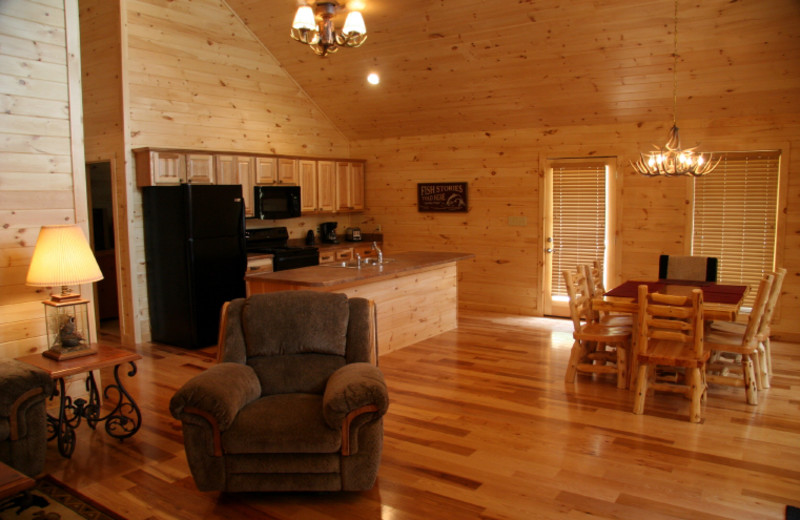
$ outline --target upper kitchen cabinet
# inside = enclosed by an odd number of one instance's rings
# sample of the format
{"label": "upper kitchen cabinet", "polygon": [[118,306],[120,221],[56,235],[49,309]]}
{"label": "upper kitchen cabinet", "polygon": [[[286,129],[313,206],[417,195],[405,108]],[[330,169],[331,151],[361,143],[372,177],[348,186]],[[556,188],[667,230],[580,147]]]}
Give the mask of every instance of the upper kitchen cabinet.
{"label": "upper kitchen cabinet", "polygon": [[213,155],[204,153],[188,153],[177,151],[144,148],[134,150],[136,164],[137,186],[172,185],[184,183],[207,184],[215,184],[215,175]]}
{"label": "upper kitchen cabinet", "polygon": [[185,154],[181,153],[166,151],[161,151],[146,149],[138,149],[134,151],[136,166],[137,184],[141,186],[164,185],[173,185],[186,182],[186,169]]}
{"label": "upper kitchen cabinet", "polygon": [[345,162],[341,161],[335,163],[336,199],[336,211],[362,211],[365,205],[364,200],[364,162]]}
{"label": "upper kitchen cabinet", "polygon": [[254,216],[253,195],[253,187],[256,176],[256,158],[249,156],[227,155],[216,155],[217,184],[238,184],[242,186],[242,190],[245,207],[245,214],[249,217]]}
{"label": "upper kitchen cabinet", "polygon": [[269,156],[267,157],[256,157],[256,175],[255,184],[262,185],[275,184],[278,180],[278,166],[277,168],[278,158],[273,156]]}
{"label": "upper kitchen cabinet", "polygon": [[299,175],[301,190],[301,210],[305,213],[329,213],[335,210],[335,180],[334,161],[299,160]]}

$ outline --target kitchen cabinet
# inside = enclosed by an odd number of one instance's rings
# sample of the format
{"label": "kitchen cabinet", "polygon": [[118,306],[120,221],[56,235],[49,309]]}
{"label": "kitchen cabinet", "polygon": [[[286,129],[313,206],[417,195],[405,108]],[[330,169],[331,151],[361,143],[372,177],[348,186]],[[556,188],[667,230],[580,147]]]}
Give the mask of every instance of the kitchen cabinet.
{"label": "kitchen cabinet", "polygon": [[216,160],[217,184],[238,184],[242,186],[242,190],[245,207],[245,214],[248,218],[254,216],[253,195],[253,187],[255,179],[255,162],[253,157],[249,156],[227,155],[216,155]]}
{"label": "kitchen cabinet", "polygon": [[186,155],[186,182],[198,184],[215,184],[214,156],[211,154],[206,154],[190,153]]}
{"label": "kitchen cabinet", "polygon": [[311,212],[318,213],[334,212],[335,207],[335,174],[333,161],[323,161],[299,160],[299,184],[301,188],[301,208],[304,214]]}
{"label": "kitchen cabinet", "polygon": [[166,185],[174,185],[182,183],[186,181],[186,171],[185,154],[177,152],[164,151],[145,149],[134,150],[136,164],[137,186],[143,186]]}
{"label": "kitchen cabinet", "polygon": [[356,246],[353,247],[353,255],[355,256],[356,254],[360,255],[362,259],[365,258],[377,257],[377,251],[372,248],[372,244],[370,241],[369,243]]}
{"label": "kitchen cabinet", "polygon": [[364,209],[364,163],[360,162],[348,162],[340,161],[335,164],[336,172],[336,211],[346,212],[351,211],[360,211]]}
{"label": "kitchen cabinet", "polygon": [[278,157],[277,171],[278,173],[277,184],[291,184],[298,185],[298,176],[299,160],[295,158]]}
{"label": "kitchen cabinet", "polygon": [[275,157],[256,157],[256,175],[255,184],[262,185],[274,184],[278,182],[278,169],[277,164],[279,160]]}

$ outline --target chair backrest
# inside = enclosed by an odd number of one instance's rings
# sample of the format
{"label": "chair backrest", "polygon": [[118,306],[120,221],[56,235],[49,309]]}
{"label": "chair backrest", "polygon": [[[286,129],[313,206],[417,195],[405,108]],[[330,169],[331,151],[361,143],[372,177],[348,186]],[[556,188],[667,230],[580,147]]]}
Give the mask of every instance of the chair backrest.
{"label": "chair backrest", "polygon": [[782,286],[787,270],[784,268],[778,268],[773,274],[774,278],[759,327],[758,334],[768,336],[770,333],[770,327],[774,312],[781,294]]}
{"label": "chair backrest", "polygon": [[[694,288],[689,296],[667,295],[654,292],[649,294],[647,285],[639,285],[638,290],[638,324],[639,328],[638,345],[640,353],[647,352],[652,340],[662,340],[681,343],[690,348],[698,360],[703,356],[703,340],[704,324],[702,291]],[[668,364],[666,358],[664,364]]]}
{"label": "chair backrest", "polygon": [[580,331],[582,322],[594,322],[595,318],[591,306],[591,301],[592,295],[587,283],[587,279],[583,268],[580,267],[574,272],[565,269],[562,273],[564,278],[569,301],[570,316],[573,322],[575,332]]}
{"label": "chair backrest", "polygon": [[758,290],[745,330],[742,345],[754,345],[761,326],[772,287],[774,283],[774,276],[771,274],[765,274],[759,282]]}
{"label": "chair backrest", "polygon": [[[583,270],[583,272],[586,279],[586,285],[589,290],[591,298],[602,297],[606,292],[603,280],[603,272],[601,264],[598,260],[594,260],[592,264],[586,264],[578,267]],[[593,310],[594,319],[598,321],[608,313]]]}
{"label": "chair backrest", "polygon": [[713,257],[697,256],[660,255],[659,260],[659,279],[686,280],[716,282],[718,275],[718,259]]}
{"label": "chair backrest", "polygon": [[263,395],[295,392],[322,393],[328,378],[341,366],[354,362],[374,362],[374,309],[368,300],[361,298],[348,298],[343,294],[308,291],[285,291],[255,295],[230,302],[223,310],[219,361],[245,363],[253,367],[261,383]]}

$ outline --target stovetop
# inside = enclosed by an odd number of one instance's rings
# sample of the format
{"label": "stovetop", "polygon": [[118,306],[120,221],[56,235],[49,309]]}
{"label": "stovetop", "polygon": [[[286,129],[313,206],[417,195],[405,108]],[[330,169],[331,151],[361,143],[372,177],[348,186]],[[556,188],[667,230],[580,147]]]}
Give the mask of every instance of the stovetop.
{"label": "stovetop", "polygon": [[288,231],[286,227],[275,227],[271,228],[260,228],[248,229],[246,232],[246,250],[251,253],[271,254],[283,256],[312,255],[318,254],[318,250],[315,246],[289,247],[287,244],[289,236]]}

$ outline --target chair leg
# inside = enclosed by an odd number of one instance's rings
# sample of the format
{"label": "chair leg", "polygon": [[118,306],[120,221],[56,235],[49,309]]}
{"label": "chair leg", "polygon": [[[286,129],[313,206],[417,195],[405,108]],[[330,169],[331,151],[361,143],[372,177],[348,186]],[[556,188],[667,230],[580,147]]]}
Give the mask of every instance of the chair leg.
{"label": "chair leg", "polygon": [[773,374],[773,370],[771,352],[771,348],[770,339],[768,335],[763,340],[762,344],[764,349],[767,368],[768,377],[771,378]]}
{"label": "chair leg", "polygon": [[753,405],[758,405],[756,378],[753,361],[750,355],[742,355],[742,366],[745,390],[747,403]]}
{"label": "chair leg", "polygon": [[701,422],[701,406],[703,391],[703,385],[702,376],[699,368],[694,368],[687,372],[687,376],[690,380],[691,406],[689,418],[690,422],[697,423]]}
{"label": "chair leg", "polygon": [[628,378],[629,380],[628,368],[627,351],[625,345],[618,344],[616,348],[617,380],[617,387],[623,389],[628,388]]}
{"label": "chair leg", "polygon": [[638,369],[635,400],[633,411],[634,414],[643,414],[645,400],[647,392],[648,382],[648,365],[644,364],[640,364]]}
{"label": "chair leg", "polygon": [[758,381],[758,389],[761,390],[770,388],[770,379],[767,362],[766,352],[762,343],[759,343],[757,350],[757,359],[756,357],[757,364],[756,368]]}
{"label": "chair leg", "polygon": [[577,368],[582,359],[587,355],[584,346],[580,341],[576,340],[573,344],[567,370],[565,377],[565,383],[574,383],[577,371]]}

